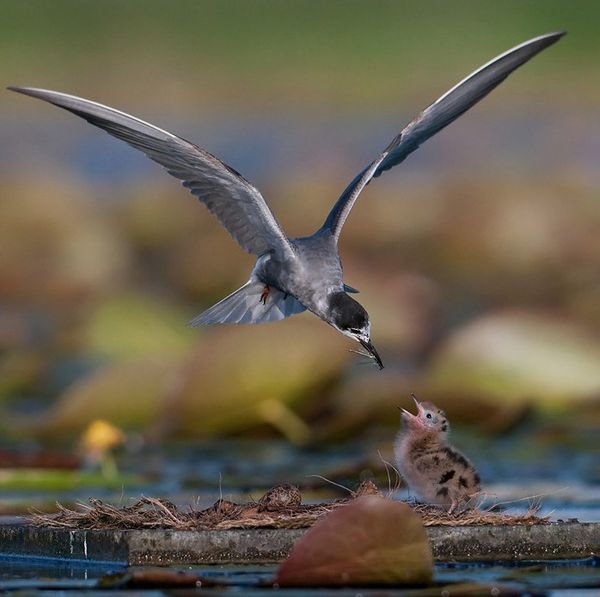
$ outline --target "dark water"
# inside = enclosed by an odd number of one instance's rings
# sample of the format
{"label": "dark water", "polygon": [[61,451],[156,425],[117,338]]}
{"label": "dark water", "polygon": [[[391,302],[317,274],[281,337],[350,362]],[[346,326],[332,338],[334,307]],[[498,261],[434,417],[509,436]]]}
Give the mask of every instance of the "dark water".
{"label": "dark water", "polygon": [[[523,562],[518,564],[460,563],[436,565],[433,586],[428,588],[350,589],[278,589],[286,595],[330,595],[440,595],[444,589],[453,590],[455,595],[468,594],[466,589],[473,591],[476,585],[481,585],[480,594],[508,594],[564,596],[569,595],[591,596],[600,594],[600,557],[591,557],[586,559],[563,561]],[[111,583],[127,572],[125,568],[114,564],[101,564],[54,562],[40,558],[36,559],[18,558],[0,558],[0,588],[7,591],[21,591],[34,589],[48,595],[58,592],[80,593],[93,591],[94,595],[123,593],[166,594],[158,589],[126,590],[117,586],[110,590],[101,586],[102,579],[111,574]],[[260,595],[273,595],[274,589],[270,587],[276,566],[214,566],[210,567],[185,567],[176,569],[197,575],[221,585],[215,588],[195,589],[202,593],[228,593]],[[500,587],[513,593],[494,593]]]}

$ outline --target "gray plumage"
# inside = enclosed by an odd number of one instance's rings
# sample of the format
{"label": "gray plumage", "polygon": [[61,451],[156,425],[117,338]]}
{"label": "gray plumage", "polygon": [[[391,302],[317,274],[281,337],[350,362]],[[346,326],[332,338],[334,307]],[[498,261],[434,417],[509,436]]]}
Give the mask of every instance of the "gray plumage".
{"label": "gray plumage", "polygon": [[265,287],[264,283],[258,280],[250,280],[246,284],[199,315],[189,323],[193,326],[208,325],[213,323],[226,321],[228,323],[248,323],[276,321],[307,310],[296,298],[271,287],[269,293],[269,300],[265,306],[260,300]]}
{"label": "gray plumage", "polygon": [[563,33],[551,33],[528,41],[504,53],[481,67],[439,98],[403,129],[376,159],[355,177],[336,202],[321,228],[312,236],[290,239],[284,232],[259,191],[240,174],[211,154],[178,136],[128,114],[92,101],[59,92],[27,87],[8,87],[14,91],[46,101],[73,113],[144,153],[178,179],[205,205],[243,249],[257,256],[257,262],[247,283],[193,320],[193,326],[220,323],[258,323],[279,320],[308,309],[340,332],[359,342],[381,369],[382,363],[371,341],[371,326],[368,314],[360,304],[345,293],[356,291],[345,285],[337,245],[342,228],[359,195],[372,179],[401,162],[425,141],[457,118],[495,88],[514,70],[562,37]]}

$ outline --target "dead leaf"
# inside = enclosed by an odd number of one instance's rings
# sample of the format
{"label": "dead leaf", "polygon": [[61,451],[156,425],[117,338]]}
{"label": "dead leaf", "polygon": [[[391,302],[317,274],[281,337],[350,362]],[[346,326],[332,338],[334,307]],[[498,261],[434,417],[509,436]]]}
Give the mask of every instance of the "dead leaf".
{"label": "dead leaf", "polygon": [[281,586],[318,586],[404,584],[426,584],[432,580],[433,558],[427,535],[420,519],[406,504],[375,496],[363,496],[330,513],[314,526],[295,544],[289,557],[280,566],[276,575],[276,583]]}
{"label": "dead leaf", "polygon": [[101,588],[155,589],[166,588],[196,588],[202,586],[215,586],[215,583],[210,580],[204,579],[197,575],[175,570],[161,569],[151,569],[136,570],[104,576],[99,582],[98,586]]}
{"label": "dead leaf", "polygon": [[[519,597],[525,594],[531,597],[537,597],[545,594],[529,590],[525,591],[520,588],[490,584],[486,584],[474,582],[468,582],[464,583],[459,583],[436,588],[435,592],[430,593],[432,597],[441,595],[445,597],[486,597],[490,596],[497,597]],[[428,597],[428,595],[421,595],[418,597]]]}

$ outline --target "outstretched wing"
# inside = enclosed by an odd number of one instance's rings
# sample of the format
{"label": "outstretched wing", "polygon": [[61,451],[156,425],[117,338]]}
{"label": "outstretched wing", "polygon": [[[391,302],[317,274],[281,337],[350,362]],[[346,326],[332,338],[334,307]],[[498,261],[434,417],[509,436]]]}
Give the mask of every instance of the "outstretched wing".
{"label": "outstretched wing", "polygon": [[46,101],[71,112],[144,153],[151,159],[164,167],[197,197],[219,221],[244,250],[259,255],[273,249],[288,252],[294,250],[259,191],[237,172],[209,153],[189,142],[160,128],[122,112],[95,102],[59,92],[26,87],[9,87],[11,90]]}
{"label": "outstretched wing", "polygon": [[559,40],[566,33],[558,32],[544,35],[525,42],[498,56],[472,73],[443,95],[423,111],[396,136],[380,155],[352,180],[333,207],[321,229],[328,229],[337,241],[343,226],[358,196],[371,179],[400,163],[428,139],[455,120],[489,93],[497,86],[513,71],[544,49]]}

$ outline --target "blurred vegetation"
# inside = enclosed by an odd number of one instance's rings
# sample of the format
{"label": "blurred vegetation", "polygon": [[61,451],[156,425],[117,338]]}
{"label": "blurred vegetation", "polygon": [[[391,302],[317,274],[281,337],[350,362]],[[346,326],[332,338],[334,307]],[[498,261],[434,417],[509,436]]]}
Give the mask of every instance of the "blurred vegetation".
{"label": "blurred vegetation", "polygon": [[592,0],[580,0],[573,4],[561,0],[495,1],[381,0],[366,3],[359,0],[302,0],[294,1],[260,0],[199,0],[139,0],[94,2],[90,0],[7,0],[1,5],[0,44],[3,78],[22,84],[73,86],[95,93],[109,89],[123,89],[134,98],[151,102],[176,101],[189,108],[205,103],[240,107],[240,93],[244,94],[243,103],[281,111],[292,105],[335,105],[337,110],[367,103],[381,109],[403,99],[418,87],[435,93],[443,85],[470,70],[505,47],[547,31],[567,29],[573,37],[532,74],[514,83],[516,92],[526,89],[544,98],[544,93],[569,93],[576,84],[578,94],[584,91],[597,100],[598,88],[588,75],[598,62],[597,23],[600,19],[600,6]]}
{"label": "blurred vegetation", "polygon": [[300,443],[344,436],[380,423],[397,426],[395,406],[413,390],[449,409],[449,417],[503,432],[528,413],[528,406],[564,412],[575,400],[585,404],[588,420],[600,423],[600,181],[597,175],[600,84],[598,77],[600,3],[590,1],[420,2],[127,1],[10,0],[2,3],[0,60],[3,84],[26,84],[72,92],[118,106],[199,142],[256,182],[290,234],[307,234],[317,227],[346,182],[420,109],[474,68],[515,44],[550,30],[568,29],[570,35],[519,72],[483,103],[396,170],[369,186],[344,231],[341,248],[348,284],[357,287],[373,321],[373,338],[387,366],[380,374],[348,351],[350,342],[308,314],[268,326],[189,330],[186,321],[245,282],[252,263],[203,209],[158,168],[104,135],[49,107],[8,93],[0,93],[0,244],[0,396],[4,437],[74,438],[93,420],[104,419],[152,438],[278,433]]}

